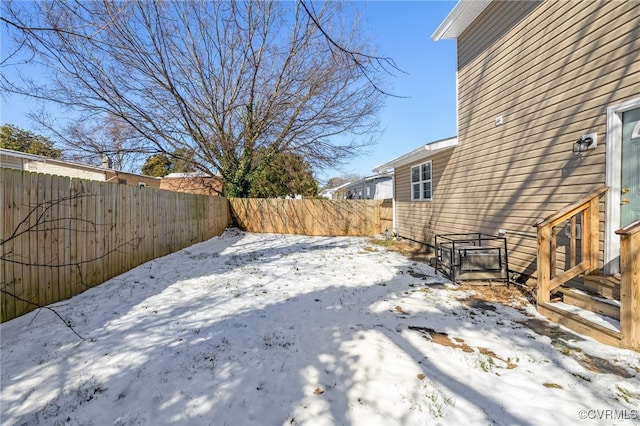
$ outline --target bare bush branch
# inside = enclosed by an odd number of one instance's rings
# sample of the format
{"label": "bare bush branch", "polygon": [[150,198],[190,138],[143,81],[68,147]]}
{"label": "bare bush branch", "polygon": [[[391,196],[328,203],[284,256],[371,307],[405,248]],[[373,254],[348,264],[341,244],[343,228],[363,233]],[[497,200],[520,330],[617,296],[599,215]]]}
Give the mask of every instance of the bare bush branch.
{"label": "bare bush branch", "polygon": [[4,288],[0,288],[0,293],[4,294],[22,302],[34,306],[38,307],[40,309],[44,309],[48,310],[58,317],[65,325],[68,328],[78,337],[82,340],[86,340],[74,329],[75,328],[66,321],[56,310],[48,306],[44,306],[37,303],[20,297],[8,291]]}
{"label": "bare bush branch", "polygon": [[[64,230],[71,232],[78,232],[95,233],[99,227],[108,225],[84,219],[68,216],[57,217],[50,219],[46,216],[54,208],[68,203],[71,208],[71,202],[96,196],[90,194],[79,193],[53,200],[46,200],[30,206],[25,216],[21,219],[7,238],[0,240],[1,255],[0,260],[5,264],[13,264],[34,267],[60,268],[71,267],[76,267],[84,287],[89,288],[82,275],[80,266],[94,262],[112,254],[122,252],[122,248],[136,249],[142,238],[132,238],[98,256],[71,262],[59,262],[57,258],[43,264],[29,259],[23,259],[13,250],[12,243],[24,235],[35,232],[50,232]],[[68,328],[79,337],[83,339],[76,331],[55,309],[24,298],[8,289],[11,283],[2,283],[0,287],[0,293],[40,309],[46,309],[52,312],[65,323]]]}

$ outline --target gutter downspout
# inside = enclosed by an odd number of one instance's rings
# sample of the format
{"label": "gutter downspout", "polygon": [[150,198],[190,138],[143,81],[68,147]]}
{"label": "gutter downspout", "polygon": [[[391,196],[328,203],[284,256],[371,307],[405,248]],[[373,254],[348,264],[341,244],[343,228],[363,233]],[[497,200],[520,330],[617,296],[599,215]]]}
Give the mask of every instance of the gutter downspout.
{"label": "gutter downspout", "polygon": [[396,199],[395,195],[396,191],[396,183],[395,172],[392,181],[393,182],[392,189],[392,232],[395,239],[396,237],[399,232],[397,228],[396,211]]}

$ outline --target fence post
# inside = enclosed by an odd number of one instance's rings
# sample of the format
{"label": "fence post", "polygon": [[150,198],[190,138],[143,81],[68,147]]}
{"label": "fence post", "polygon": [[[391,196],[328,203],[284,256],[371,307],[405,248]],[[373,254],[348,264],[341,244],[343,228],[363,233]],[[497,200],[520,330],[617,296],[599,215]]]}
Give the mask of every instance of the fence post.
{"label": "fence post", "polygon": [[599,269],[599,226],[600,222],[599,213],[599,197],[592,198],[588,209],[589,221],[589,226],[587,240],[590,246],[589,249],[590,267],[589,273]]}
{"label": "fence post", "polygon": [[550,265],[551,228],[548,224],[538,228],[537,235],[537,270],[538,274],[537,279],[537,294],[536,299],[538,304],[550,302],[550,273],[552,265]]}
{"label": "fence post", "polygon": [[624,347],[636,350],[640,350],[640,220],[635,223],[616,232],[621,237],[620,255],[621,277],[620,300],[620,323],[622,339],[622,344]]}

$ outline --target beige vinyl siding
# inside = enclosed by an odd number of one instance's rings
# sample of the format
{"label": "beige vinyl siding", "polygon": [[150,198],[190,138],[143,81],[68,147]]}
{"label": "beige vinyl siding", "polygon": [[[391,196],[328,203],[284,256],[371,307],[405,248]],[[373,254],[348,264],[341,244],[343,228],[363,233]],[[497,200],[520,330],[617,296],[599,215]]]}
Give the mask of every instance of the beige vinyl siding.
{"label": "beige vinyl siding", "polygon": [[[507,229],[511,269],[528,274],[535,270],[535,229],[531,224],[581,197],[605,181],[606,107],[640,96],[640,4],[636,2],[550,2],[493,2],[458,39],[458,145],[445,161],[434,161],[433,171],[438,177],[432,203],[410,203],[409,166],[396,169],[396,216],[401,236],[432,244],[433,234],[465,232],[497,233],[499,229]],[[581,135],[597,132],[597,148],[581,156],[572,152],[572,145]],[[503,116],[503,125],[495,126],[495,118]],[[604,220],[604,205],[601,203],[601,219]],[[601,228],[601,251],[605,231]]]}
{"label": "beige vinyl siding", "polygon": [[87,169],[71,167],[66,165],[56,164],[54,162],[32,161],[26,161],[24,168],[24,170],[31,172],[35,172],[63,176],[100,181],[105,181],[106,179],[105,172],[100,172]]}
{"label": "beige vinyl siding", "polygon": [[[432,244],[433,235],[432,230],[433,207],[439,200],[441,193],[439,187],[443,172],[451,156],[452,149],[428,158],[418,160],[404,166],[395,169],[394,180],[396,201],[396,223],[400,235],[415,241]],[[432,186],[432,200],[411,201],[412,184],[411,179],[411,168],[431,160]]]}
{"label": "beige vinyl siding", "polygon": [[20,158],[16,158],[11,156],[1,155],[0,156],[0,167],[5,168],[9,168],[14,169],[23,170],[23,160]]}

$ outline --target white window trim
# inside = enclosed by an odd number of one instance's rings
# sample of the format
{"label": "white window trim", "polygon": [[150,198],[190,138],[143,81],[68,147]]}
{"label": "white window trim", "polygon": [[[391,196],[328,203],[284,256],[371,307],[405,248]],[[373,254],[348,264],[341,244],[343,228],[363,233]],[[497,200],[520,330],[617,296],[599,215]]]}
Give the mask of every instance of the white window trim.
{"label": "white window trim", "polygon": [[[432,160],[428,160],[428,161],[415,165],[410,168],[410,185],[411,201],[433,201],[433,169]],[[429,182],[431,191],[431,198],[423,198],[423,185],[425,182]],[[430,177],[427,181],[422,179],[422,166],[429,164],[430,172]],[[420,197],[418,198],[414,197],[414,185],[419,183],[420,187]],[[413,180],[413,171],[415,168],[419,168],[419,176],[420,180],[415,182]]]}

